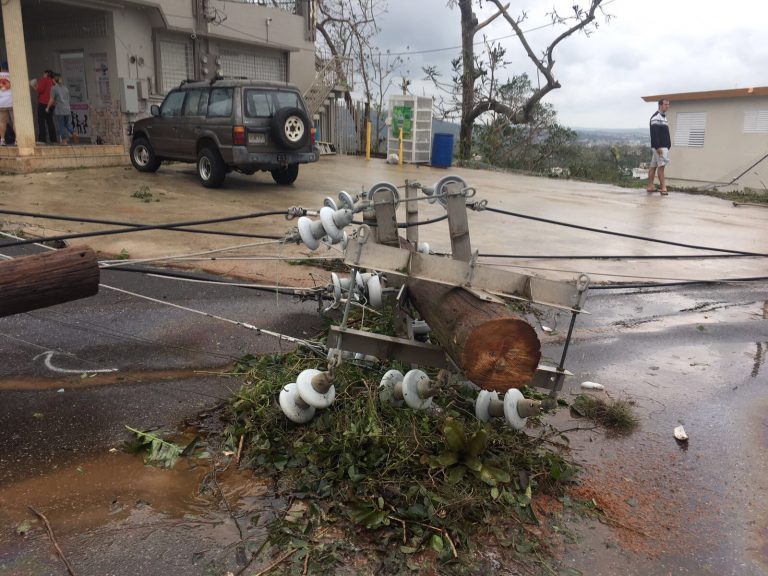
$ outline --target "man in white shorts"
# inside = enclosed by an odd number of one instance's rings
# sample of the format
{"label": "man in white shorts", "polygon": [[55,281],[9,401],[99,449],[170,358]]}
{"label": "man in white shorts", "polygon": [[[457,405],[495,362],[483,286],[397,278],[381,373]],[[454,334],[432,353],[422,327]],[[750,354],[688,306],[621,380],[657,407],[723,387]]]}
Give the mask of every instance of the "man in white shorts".
{"label": "man in white shorts", "polygon": [[658,110],[650,117],[650,131],[652,155],[648,177],[647,192],[653,192],[657,191],[654,182],[657,172],[660,186],[658,190],[661,195],[668,195],[665,178],[665,166],[670,163],[669,156],[669,150],[671,147],[671,141],[668,123],[666,113],[669,107],[669,100],[665,99],[658,100]]}

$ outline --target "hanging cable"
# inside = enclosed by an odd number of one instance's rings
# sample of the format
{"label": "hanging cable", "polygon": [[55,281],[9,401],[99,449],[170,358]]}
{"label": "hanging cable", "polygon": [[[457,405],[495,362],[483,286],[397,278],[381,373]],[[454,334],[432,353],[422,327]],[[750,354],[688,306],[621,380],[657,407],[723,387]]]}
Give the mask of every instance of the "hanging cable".
{"label": "hanging cable", "polygon": [[[62,235],[39,239],[30,239],[0,244],[0,248],[25,245],[43,242],[48,242],[98,236],[113,235],[131,232],[155,230],[168,230],[188,226],[225,222],[270,216],[281,215],[285,215],[287,211],[270,211],[212,219],[180,222],[167,224],[149,225],[142,225],[130,224],[128,228],[115,229],[92,232]],[[284,238],[281,236],[259,236],[265,238],[278,240]],[[11,211],[6,211],[0,210],[0,213],[11,213]]]}
{"label": "hanging cable", "polygon": [[[704,250],[749,256],[753,256],[768,257],[768,254],[716,248],[656,239],[642,236],[605,230],[579,225],[533,216],[513,212],[486,206],[481,206],[480,210],[526,219],[593,232],[609,235],[622,237],[658,243],[695,249]],[[473,209],[478,203],[466,204]]]}
{"label": "hanging cable", "polygon": [[[134,227],[143,226],[141,224],[119,221],[88,218],[47,214],[5,210],[0,210],[0,214],[24,216],[53,220],[86,223]],[[253,238],[280,239],[280,237],[237,232],[211,230],[207,229],[191,229],[176,227],[168,228],[168,231],[174,231],[204,234],[242,237]]]}
{"label": "hanging cable", "polygon": [[[429,220],[411,223],[403,223],[397,224],[397,228],[406,228],[423,225],[427,225],[435,223],[440,222],[448,218],[447,214],[442,216]],[[353,224],[360,225],[367,224],[359,221],[352,221]],[[377,225],[374,221],[368,225],[375,228]]]}
{"label": "hanging cable", "polygon": [[523,255],[501,254],[492,254],[480,253],[478,257],[491,258],[520,259],[553,259],[576,260],[639,260],[658,259],[662,260],[667,259],[715,259],[738,258],[745,258],[756,257],[749,254],[715,254],[693,255],[567,255],[563,256],[545,255]]}

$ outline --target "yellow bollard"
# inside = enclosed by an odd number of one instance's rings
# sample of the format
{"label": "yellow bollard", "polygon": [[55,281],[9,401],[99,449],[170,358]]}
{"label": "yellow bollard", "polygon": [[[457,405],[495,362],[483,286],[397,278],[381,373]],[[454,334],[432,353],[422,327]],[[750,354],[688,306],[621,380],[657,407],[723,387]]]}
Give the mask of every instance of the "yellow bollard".
{"label": "yellow bollard", "polygon": [[372,125],[370,121],[367,121],[366,130],[366,160],[370,160],[371,154],[371,133]]}
{"label": "yellow bollard", "polygon": [[399,131],[399,165],[403,165],[403,131],[402,126]]}

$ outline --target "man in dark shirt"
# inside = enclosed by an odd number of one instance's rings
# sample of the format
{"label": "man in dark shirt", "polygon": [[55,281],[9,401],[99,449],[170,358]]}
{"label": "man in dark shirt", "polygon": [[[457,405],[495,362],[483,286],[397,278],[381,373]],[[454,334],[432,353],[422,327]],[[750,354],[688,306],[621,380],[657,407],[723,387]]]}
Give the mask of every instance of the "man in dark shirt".
{"label": "man in dark shirt", "polygon": [[658,100],[658,110],[650,117],[650,131],[652,155],[648,177],[647,192],[656,192],[654,181],[657,171],[660,185],[659,191],[661,195],[668,195],[665,178],[665,166],[670,163],[669,156],[669,150],[671,147],[671,141],[668,123],[666,113],[669,107],[669,100],[665,99]]}

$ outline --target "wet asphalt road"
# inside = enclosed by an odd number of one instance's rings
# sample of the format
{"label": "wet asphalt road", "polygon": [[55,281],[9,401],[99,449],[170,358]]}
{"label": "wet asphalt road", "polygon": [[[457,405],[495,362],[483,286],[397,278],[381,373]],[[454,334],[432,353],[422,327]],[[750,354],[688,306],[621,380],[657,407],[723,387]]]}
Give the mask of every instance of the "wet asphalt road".
{"label": "wet asphalt road", "polygon": [[0,397],[0,485],[45,472],[51,465],[120,444],[126,437],[124,424],[143,429],[175,427],[178,422],[228,398],[242,382],[218,376],[245,353],[257,354],[290,350],[293,344],[226,322],[107,289],[108,285],[302,339],[317,336],[320,322],[315,302],[299,302],[288,296],[234,287],[190,283],[127,272],[102,271],[100,293],[94,297],[0,319]]}
{"label": "wet asphalt road", "polygon": [[[603,383],[609,396],[633,401],[642,428],[627,439],[606,438],[601,431],[570,432],[574,453],[585,466],[584,486],[615,497],[616,512],[629,530],[594,522],[576,522],[564,527],[576,542],[564,545],[563,565],[593,576],[666,576],[673,574],[761,576],[768,573],[768,451],[768,379],[765,368],[768,324],[762,313],[768,294],[765,283],[592,292],[586,306],[593,314],[579,317],[566,365],[574,374],[562,394],[571,399],[584,379]],[[163,472],[155,485],[137,471],[136,484],[154,488],[153,509],[132,508],[128,517],[90,531],[91,525],[69,510],[93,497],[101,511],[110,511],[122,477],[133,465],[121,455],[104,456],[127,437],[124,426],[169,428],[229,395],[238,382],[217,375],[243,353],[280,350],[277,340],[223,322],[104,289],[95,297],[0,320],[0,575],[62,574],[62,568],[42,531],[28,541],[14,536],[14,528],[25,511],[18,506],[32,501],[51,512],[65,548],[73,554],[80,574],[211,574],[238,567],[231,557],[221,559],[237,536],[225,521],[218,535],[206,525],[142,532],[136,528],[195,508],[184,498],[195,491],[196,479]],[[299,204],[318,206],[320,197],[385,179],[400,184],[406,177],[430,183],[445,173],[427,168],[365,165],[357,159],[333,158],[315,165],[296,185],[277,194],[257,180],[237,177],[215,194],[198,187],[184,170],[167,169],[150,176],[91,170],[91,179],[106,182],[100,187],[79,184],[65,196],[51,194],[59,174],[12,197],[13,181],[0,191],[0,203],[32,211],[70,214],[87,205],[90,215],[140,221],[176,221]],[[458,170],[493,206],[622,232],[766,253],[765,208],[736,209],[723,200],[674,194],[665,199],[611,186]],[[314,303],[296,303],[286,296],[104,271],[102,282],[302,338],[313,336],[320,324]],[[496,217],[487,213],[470,213],[474,245],[482,251],[527,254],[664,254],[682,251]],[[595,282],[642,277],[661,279],[766,276],[766,258],[696,261],[630,261],[619,259],[561,264],[531,258],[522,268],[553,277],[573,277],[573,270],[589,272]],[[140,240],[132,235],[94,240],[94,247],[115,255],[125,249],[138,258],[219,247],[208,237],[166,234]],[[558,332],[552,337],[538,327],[545,357],[556,364],[569,318],[548,313],[541,321]],[[422,237],[439,250],[449,247],[444,223],[424,229]],[[253,231],[282,234],[288,225],[282,217],[252,224]],[[150,186],[160,202],[145,205],[130,196],[139,184]],[[88,486],[75,503],[58,501],[65,486]],[[686,451],[673,440],[672,429],[682,422],[691,437]],[[562,412],[553,420],[567,429],[584,425]],[[422,209],[425,218],[443,214],[435,205]],[[97,486],[79,478],[81,466],[87,478],[104,478]],[[118,370],[82,378],[82,370]],[[183,503],[169,511],[159,507],[177,500]]]}
{"label": "wet asphalt road", "polygon": [[[622,522],[633,530],[612,530],[597,522],[573,524],[576,540],[564,556],[564,563],[592,576],[665,576],[671,574],[760,576],[768,574],[768,371],[768,320],[763,312],[768,300],[768,288],[764,283],[740,286],[696,287],[592,292],[586,306],[594,315],[580,315],[566,366],[575,374],[562,393],[569,400],[579,393],[579,384],[586,380],[604,384],[608,397],[632,402],[641,424],[639,430],[627,438],[610,439],[602,431],[570,433],[575,457],[585,465],[584,485],[617,505],[605,513],[622,515]],[[673,438],[673,428],[682,424],[691,440],[682,445]],[[585,426],[562,412],[554,419],[563,427]]]}

